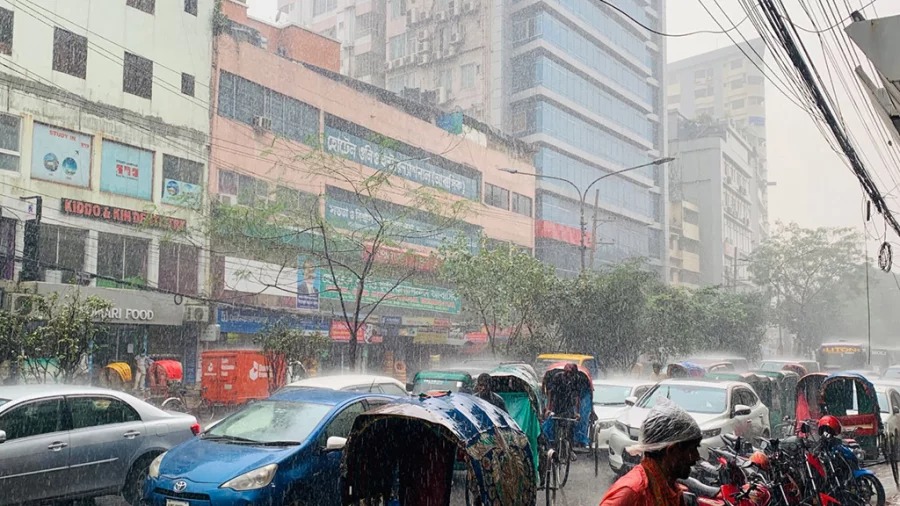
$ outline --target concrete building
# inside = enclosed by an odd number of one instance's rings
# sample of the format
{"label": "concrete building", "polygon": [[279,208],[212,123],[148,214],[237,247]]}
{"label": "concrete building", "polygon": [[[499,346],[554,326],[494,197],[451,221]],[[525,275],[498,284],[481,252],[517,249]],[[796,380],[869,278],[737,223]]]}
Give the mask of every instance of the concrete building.
{"label": "concrete building", "polygon": [[[513,3],[483,0],[385,0],[384,85],[390,91],[449,110],[457,110],[536,145],[535,167],[542,175],[567,178],[583,190],[598,176],[665,157],[665,123],[661,121],[664,99],[665,41],[631,21],[621,10],[645,25],[661,31],[665,22],[664,3],[659,0],[624,0],[616,4],[621,11],[599,0],[551,2],[540,0]],[[587,196],[588,235],[595,265],[643,256],[666,278],[666,168],[654,166],[608,179],[594,187],[600,192],[594,207],[595,193]],[[570,185],[543,179],[538,182],[536,254],[570,276],[580,270],[580,199]],[[380,12],[379,0],[278,0],[282,19],[289,19],[342,42],[344,51],[352,50],[357,57],[372,39],[350,26],[368,12]],[[376,84],[382,81],[376,64],[372,77],[343,63],[341,71]]]}
{"label": "concrete building", "polygon": [[678,201],[672,201],[668,204],[670,209],[669,242],[670,274],[669,282],[674,285],[695,288],[701,285],[700,249],[701,241],[699,222],[699,208],[694,204],[683,199]]}
{"label": "concrete building", "polygon": [[[747,285],[749,277],[744,259],[762,239],[761,230],[753,221],[760,211],[754,209],[758,202],[752,197],[757,190],[755,181],[760,161],[750,141],[726,119],[716,122],[708,119],[692,121],[673,111],[669,115],[669,130],[672,135],[669,144],[669,154],[675,158],[670,171],[672,190],[670,197],[672,204],[685,210],[694,208],[698,214],[699,238],[689,237],[687,233],[678,238],[679,242],[687,240],[699,240],[700,274],[699,284],[738,286]],[[686,224],[681,228],[687,232]]]}
{"label": "concrete building", "polygon": [[[535,180],[506,173],[498,169],[512,166],[531,170],[532,149],[523,143],[501,135],[473,119],[408,100],[380,88],[340,74],[338,42],[293,26],[275,26],[248,18],[243,4],[225,1],[222,10],[231,19],[231,28],[216,38],[213,133],[217,141],[211,149],[210,192],[222,204],[251,206],[283,196],[319,211],[327,221],[347,230],[369,214],[358,206],[351,181],[334,176],[346,167],[364,179],[390,171],[392,191],[379,196],[386,208],[400,209],[414,204],[403,189],[436,188],[448,206],[463,205],[469,210],[457,219],[453,229],[471,238],[479,234],[533,251]],[[291,323],[301,330],[329,332],[334,340],[342,339],[339,302],[334,300],[335,290],[318,290],[314,306],[299,306],[300,280],[305,276],[323,280],[328,276],[304,272],[299,264],[283,266],[261,254],[255,259],[233,254],[220,256],[213,262],[222,297],[291,314]],[[374,311],[371,322],[397,321],[402,329],[440,321],[442,330],[418,330],[435,345],[464,344],[447,329],[460,319],[459,298],[448,288],[425,276],[402,282],[400,289],[418,292],[417,297],[388,297]],[[223,333],[235,334],[235,339],[249,339],[261,329],[243,324],[248,317],[222,306],[216,314]],[[441,241],[414,235],[403,239],[400,250],[426,258]],[[384,139],[376,150],[381,154],[373,158],[373,139]],[[289,31],[292,42],[273,44],[275,40],[285,41]],[[264,310],[251,319],[266,319]],[[376,290],[377,283],[368,283],[367,290]],[[387,159],[406,162],[385,165]],[[238,144],[246,147],[237,150],[228,147]],[[444,129],[437,124],[457,123]]]}
{"label": "concrete building", "polygon": [[[0,204],[0,278],[6,280],[7,308],[25,311],[30,305],[18,305],[23,294],[64,293],[80,285],[82,291],[105,298],[113,304],[107,337],[96,345],[95,364],[131,359],[136,352],[175,356],[185,363],[185,381],[195,381],[197,340],[209,317],[207,307],[190,302],[190,296],[207,293],[208,250],[204,237],[198,233],[206,179],[209,137],[209,91],[213,0],[186,2],[54,0],[13,1],[0,1]],[[40,207],[40,225],[28,230],[37,234],[36,248],[25,248],[26,223],[35,223]],[[163,291],[130,289],[141,285]],[[167,292],[188,296],[182,302]]]}
{"label": "concrete building", "polygon": [[713,51],[668,64],[667,104],[670,110],[675,109],[688,119],[700,119],[706,117],[713,120],[727,120],[751,146],[758,161],[752,178],[753,191],[750,195],[753,205],[751,220],[754,228],[754,235],[764,237],[768,234],[768,167],[766,153],[766,121],[765,78],[763,73],[766,47],[761,39]]}

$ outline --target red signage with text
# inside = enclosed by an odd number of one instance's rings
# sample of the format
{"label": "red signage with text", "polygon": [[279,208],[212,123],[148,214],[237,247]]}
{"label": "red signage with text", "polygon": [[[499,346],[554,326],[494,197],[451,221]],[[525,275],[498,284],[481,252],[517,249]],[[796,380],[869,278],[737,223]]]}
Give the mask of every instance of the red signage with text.
{"label": "red signage with text", "polygon": [[[581,245],[581,231],[577,228],[542,220],[535,220],[535,236],[541,238],[547,238],[575,245]],[[585,237],[585,244],[589,246],[592,243],[591,234],[587,233]]]}
{"label": "red signage with text", "polygon": [[125,209],[83,201],[63,198],[62,203],[62,213],[113,223],[128,224],[177,231],[182,231],[186,229],[186,220],[141,211]]}

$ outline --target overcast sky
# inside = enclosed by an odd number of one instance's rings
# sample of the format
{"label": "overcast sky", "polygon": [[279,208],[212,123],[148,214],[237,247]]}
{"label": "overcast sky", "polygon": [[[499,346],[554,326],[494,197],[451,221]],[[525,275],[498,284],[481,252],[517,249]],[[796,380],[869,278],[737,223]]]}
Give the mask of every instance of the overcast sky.
{"label": "overcast sky", "polygon": [[[770,80],[767,84],[767,123],[769,178],[777,184],[770,189],[770,220],[794,221],[804,226],[846,226],[863,230],[863,193],[843,159],[833,152],[810,116],[781,95]],[[868,112],[863,110],[858,114],[840,82],[839,73],[858,98],[858,104],[867,106],[857,88],[851,67],[833,48],[836,64],[826,65],[817,35],[804,34],[804,41],[823,78],[835,86],[830,91],[838,97],[846,127],[855,138],[870,171],[882,192],[894,191],[895,198],[888,202],[900,212],[900,168],[891,162],[900,160],[900,146],[888,147],[882,131],[874,127]],[[724,14],[713,0],[665,0],[668,11],[666,32],[673,34],[701,30],[722,31],[703,8],[705,4],[726,28],[746,17],[739,0],[718,0]],[[672,61],[731,45],[732,41],[724,34],[699,34],[686,37],[668,38],[668,60]],[[862,11],[870,18],[900,13],[900,4],[894,0],[876,0],[875,4]],[[274,18],[277,0],[250,0],[251,13],[259,17]],[[847,1],[856,9],[870,0],[824,0],[827,4],[844,6],[836,7],[841,18],[848,14]],[[813,22],[800,10],[798,0],[789,0],[786,4],[796,7],[792,14],[797,25],[812,28]],[[756,38],[756,30],[750,22],[740,23],[740,34],[735,30],[729,34],[737,40]],[[885,223],[876,217],[869,228],[870,236],[883,236]],[[847,52],[857,50],[849,39],[841,37],[842,48]],[[836,28],[826,39],[827,44],[835,44],[834,35],[841,35]],[[783,79],[781,74],[764,68],[769,75]],[[817,18],[820,28],[830,25],[821,18]],[[898,238],[889,232],[888,239],[898,243]],[[777,71],[774,61],[769,57],[768,64]],[[861,53],[856,57],[865,62]]]}

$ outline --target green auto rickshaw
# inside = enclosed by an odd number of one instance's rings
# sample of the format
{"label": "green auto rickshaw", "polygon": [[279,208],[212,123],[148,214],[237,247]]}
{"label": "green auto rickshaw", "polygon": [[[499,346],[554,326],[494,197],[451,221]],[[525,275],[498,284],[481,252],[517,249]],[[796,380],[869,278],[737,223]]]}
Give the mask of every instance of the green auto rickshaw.
{"label": "green auto rickshaw", "polygon": [[793,417],[795,411],[797,384],[799,380],[799,375],[791,371],[758,371],[753,371],[756,375],[768,377],[772,383],[772,392],[771,404],[766,404],[769,409],[770,416],[770,425],[774,433],[775,429],[783,424],[785,417]]}
{"label": "green auto rickshaw", "polygon": [[711,380],[726,381],[737,381],[745,383],[751,386],[758,396],[763,404],[771,409],[773,402],[773,387],[771,379],[769,377],[749,372],[739,373],[730,372],[726,373],[722,372],[708,373],[704,377]]}
{"label": "green auto rickshaw", "polygon": [[471,374],[465,371],[453,369],[451,370],[427,370],[419,371],[414,377],[410,390],[414,396],[432,391],[448,391],[456,393],[473,393],[475,381]]}

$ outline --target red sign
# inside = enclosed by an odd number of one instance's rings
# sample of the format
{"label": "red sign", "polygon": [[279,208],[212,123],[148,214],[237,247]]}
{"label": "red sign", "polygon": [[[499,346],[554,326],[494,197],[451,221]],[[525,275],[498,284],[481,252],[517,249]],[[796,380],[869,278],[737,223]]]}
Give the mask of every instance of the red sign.
{"label": "red sign", "polygon": [[137,180],[139,177],[139,169],[138,167],[125,164],[121,163],[116,163],[116,172],[117,176]]}
{"label": "red sign", "polygon": [[[577,245],[581,245],[581,231],[577,228],[542,220],[535,220],[535,236],[541,238],[547,238],[571,244]],[[585,244],[589,246],[592,240],[590,232],[585,235]]]}
{"label": "red sign", "polygon": [[112,223],[130,224],[177,231],[182,231],[186,229],[186,219],[173,218],[157,214],[120,208],[83,201],[63,198],[62,203],[62,211],[66,214],[84,217]]}
{"label": "red sign", "polygon": [[[349,342],[351,335],[348,325],[343,320],[333,320],[330,327],[329,334],[333,341],[342,342]],[[373,329],[365,324],[361,324],[357,333],[357,342],[361,343],[365,342],[370,343],[378,343],[382,342],[381,336],[374,335],[372,331]]]}

